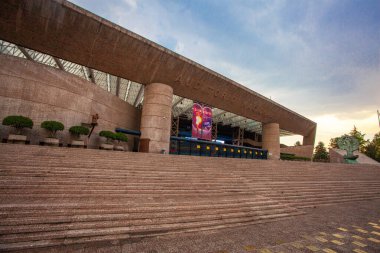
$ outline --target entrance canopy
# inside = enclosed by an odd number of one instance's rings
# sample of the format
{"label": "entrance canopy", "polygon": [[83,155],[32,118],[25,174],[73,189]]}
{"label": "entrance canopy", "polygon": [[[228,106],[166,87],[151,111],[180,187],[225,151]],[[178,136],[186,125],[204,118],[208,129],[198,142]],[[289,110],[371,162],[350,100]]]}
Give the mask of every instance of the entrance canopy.
{"label": "entrance canopy", "polygon": [[[119,98],[136,107],[140,107],[142,105],[144,98],[144,92],[143,85],[135,82],[93,69],[61,59],[30,49],[15,45],[15,44],[0,40],[0,53],[27,59],[59,69],[87,80],[99,86],[105,90],[119,97]],[[213,122],[231,126],[232,127],[239,127],[244,130],[261,134],[262,132],[262,123],[239,115],[216,108],[213,108]],[[192,110],[193,100],[175,95],[174,94],[172,104],[172,114],[174,118],[181,116],[191,119],[192,115]],[[280,130],[280,136],[291,135],[293,134],[284,130]]]}

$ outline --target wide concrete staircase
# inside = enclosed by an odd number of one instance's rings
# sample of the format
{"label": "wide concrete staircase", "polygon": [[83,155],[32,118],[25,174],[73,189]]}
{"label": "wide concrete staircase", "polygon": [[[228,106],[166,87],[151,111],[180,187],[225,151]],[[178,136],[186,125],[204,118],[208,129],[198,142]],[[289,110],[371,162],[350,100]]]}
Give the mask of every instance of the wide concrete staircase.
{"label": "wide concrete staircase", "polygon": [[131,238],[241,226],[287,218],[307,212],[307,207],[349,201],[367,200],[380,198],[380,166],[328,164],[216,158],[132,153],[95,150],[0,144],[0,251],[23,250],[32,248],[99,241]]}

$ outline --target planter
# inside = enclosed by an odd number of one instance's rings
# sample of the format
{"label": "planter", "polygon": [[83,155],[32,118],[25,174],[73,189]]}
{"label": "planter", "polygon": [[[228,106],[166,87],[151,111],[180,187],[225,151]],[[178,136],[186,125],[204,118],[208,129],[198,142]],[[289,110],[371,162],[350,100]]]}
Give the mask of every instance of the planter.
{"label": "planter", "polygon": [[71,142],[71,146],[74,147],[85,147],[85,145],[84,140],[72,140]]}
{"label": "planter", "polygon": [[115,145],[114,148],[114,150],[119,151],[124,151],[124,147],[120,145]]}
{"label": "planter", "polygon": [[27,140],[27,136],[23,135],[11,134],[9,134],[7,142],[10,143],[16,143],[25,144]]}
{"label": "planter", "polygon": [[113,150],[114,147],[113,144],[109,144],[103,143],[105,144],[101,144],[100,149],[109,150]]}
{"label": "planter", "polygon": [[55,146],[59,146],[59,139],[53,138],[44,138],[44,145]]}

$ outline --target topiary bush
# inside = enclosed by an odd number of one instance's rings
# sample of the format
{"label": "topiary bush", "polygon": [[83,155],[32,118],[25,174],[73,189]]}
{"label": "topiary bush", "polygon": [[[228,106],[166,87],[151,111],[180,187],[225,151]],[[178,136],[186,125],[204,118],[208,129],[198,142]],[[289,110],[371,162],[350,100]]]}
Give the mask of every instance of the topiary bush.
{"label": "topiary bush", "polygon": [[74,126],[70,127],[69,131],[70,133],[78,138],[81,136],[79,135],[88,135],[89,133],[89,129],[87,127],[81,126]]}
{"label": "topiary bush", "polygon": [[45,121],[41,123],[41,128],[42,128],[46,129],[49,133],[49,137],[51,138],[55,138],[56,136],[57,131],[62,131],[64,130],[64,126],[63,123],[56,121]]}
{"label": "topiary bush", "polygon": [[6,126],[10,126],[16,129],[16,134],[21,134],[22,129],[24,128],[28,128],[32,129],[33,127],[33,122],[30,118],[19,115],[12,115],[4,118],[2,124]]}
{"label": "topiary bush", "polygon": [[115,133],[114,133],[111,131],[101,131],[100,133],[99,131],[99,136],[104,137],[106,138],[106,142],[107,144],[111,144],[111,140],[115,140],[116,138]]}
{"label": "topiary bush", "polygon": [[119,142],[127,142],[128,140],[128,138],[125,134],[121,133],[115,133],[115,139]]}

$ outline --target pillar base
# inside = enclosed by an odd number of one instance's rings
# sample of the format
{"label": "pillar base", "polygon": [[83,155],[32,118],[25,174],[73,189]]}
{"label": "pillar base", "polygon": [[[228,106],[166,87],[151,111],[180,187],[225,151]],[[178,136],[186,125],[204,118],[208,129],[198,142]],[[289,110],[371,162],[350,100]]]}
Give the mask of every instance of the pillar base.
{"label": "pillar base", "polygon": [[165,84],[157,83],[153,83],[145,86],[144,93],[144,102],[141,119],[141,139],[149,139],[149,144],[148,153],[169,153],[171,122],[173,91],[172,87]]}
{"label": "pillar base", "polygon": [[263,138],[262,145],[263,149],[267,149],[268,151],[268,159],[275,160],[279,160],[280,158],[280,135],[279,124],[277,123],[267,123],[262,125],[263,134],[262,137]]}

